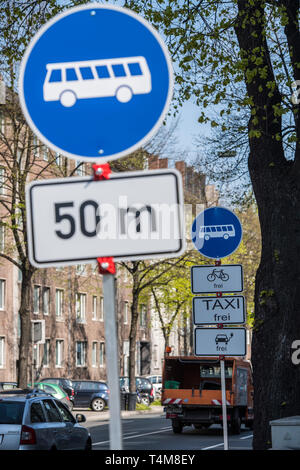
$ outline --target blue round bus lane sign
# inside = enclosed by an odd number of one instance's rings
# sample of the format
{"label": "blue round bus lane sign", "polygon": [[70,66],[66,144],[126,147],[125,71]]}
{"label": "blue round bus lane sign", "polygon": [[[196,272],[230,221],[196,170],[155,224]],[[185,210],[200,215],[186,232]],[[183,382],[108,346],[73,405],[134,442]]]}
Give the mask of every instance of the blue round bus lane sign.
{"label": "blue round bus lane sign", "polygon": [[37,137],[52,150],[69,158],[101,162],[112,160],[125,156],[140,148],[154,136],[163,122],[171,101],[173,90],[173,69],[168,50],[158,32],[145,19],[128,9],[113,5],[92,3],[68,9],[51,19],[35,35],[26,50],[21,63],[19,85],[19,94],[21,107],[27,122]]}
{"label": "blue round bus lane sign", "polygon": [[228,256],[234,252],[238,247],[242,239],[242,226],[237,216],[231,210],[221,207],[212,207],[207,209],[206,209],[197,215],[192,224],[191,237],[196,249],[205,257],[213,259],[220,259]]}

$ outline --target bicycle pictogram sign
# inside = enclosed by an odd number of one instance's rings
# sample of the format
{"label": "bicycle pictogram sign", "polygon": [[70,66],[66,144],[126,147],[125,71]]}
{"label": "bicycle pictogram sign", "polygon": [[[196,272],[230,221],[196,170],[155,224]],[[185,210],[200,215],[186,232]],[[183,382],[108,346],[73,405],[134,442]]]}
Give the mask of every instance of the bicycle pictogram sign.
{"label": "bicycle pictogram sign", "polygon": [[226,273],[224,273],[223,269],[217,270],[219,269],[213,269],[213,271],[207,276],[207,280],[211,282],[215,281],[217,278],[225,282],[229,280],[229,275]]}

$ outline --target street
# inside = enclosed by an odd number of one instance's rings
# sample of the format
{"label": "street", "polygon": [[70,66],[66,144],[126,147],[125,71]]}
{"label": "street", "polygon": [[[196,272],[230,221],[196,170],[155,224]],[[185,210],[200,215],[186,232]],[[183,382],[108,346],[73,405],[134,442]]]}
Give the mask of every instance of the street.
{"label": "street", "polygon": [[[170,420],[166,420],[162,413],[130,416],[122,418],[123,444],[123,450],[135,450],[139,451],[156,450],[224,450],[223,441],[223,433],[222,428],[218,425],[214,425],[205,430],[196,430],[192,426],[184,428],[181,434],[173,434]],[[109,432],[108,428],[109,424],[109,420],[96,420],[90,421],[86,412],[87,420],[85,424],[91,433],[93,445],[93,450],[109,450]],[[228,438],[229,444],[229,450],[252,450],[252,433],[249,429],[242,427],[241,435],[231,435],[230,432]]]}

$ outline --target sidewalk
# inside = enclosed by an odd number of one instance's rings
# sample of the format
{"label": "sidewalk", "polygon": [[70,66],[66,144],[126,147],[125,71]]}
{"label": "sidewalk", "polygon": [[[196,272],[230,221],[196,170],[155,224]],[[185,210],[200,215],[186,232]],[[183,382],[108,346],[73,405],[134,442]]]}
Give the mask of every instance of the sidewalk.
{"label": "sidewalk", "polygon": [[[110,415],[109,410],[101,412],[96,412],[89,409],[74,408],[72,412],[74,416],[79,413],[83,414],[86,418],[86,422],[88,423],[92,421],[109,421]],[[146,410],[125,411],[121,411],[121,417],[126,418],[132,416],[136,416],[154,414],[163,414],[163,406],[153,406]]]}

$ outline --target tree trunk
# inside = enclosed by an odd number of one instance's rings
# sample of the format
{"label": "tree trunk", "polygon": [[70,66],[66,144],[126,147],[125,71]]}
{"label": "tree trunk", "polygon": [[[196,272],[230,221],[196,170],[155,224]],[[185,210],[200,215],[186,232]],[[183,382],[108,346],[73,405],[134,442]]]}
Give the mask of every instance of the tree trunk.
{"label": "tree trunk", "polygon": [[[282,121],[280,115],[276,110],[280,109],[282,98],[277,87],[272,67],[264,29],[265,15],[263,1],[249,2],[238,0],[239,16],[236,29],[242,57],[246,62],[245,79],[248,95],[251,99],[251,117],[249,121],[249,143],[250,147],[249,168],[252,183],[258,207],[262,238],[262,252],[260,265],[256,275],[255,294],[255,319],[252,344],[252,359],[254,378],[254,431],[253,446],[255,450],[271,448],[271,434],[270,421],[281,418],[300,414],[299,390],[300,386],[300,368],[292,364],[291,357],[291,345],[295,339],[300,339],[300,266],[299,262],[300,248],[300,191],[299,154],[295,153],[295,161],[286,161],[282,141]],[[259,51],[262,62],[260,66],[264,71],[265,75],[258,73],[257,66],[252,58],[254,51]],[[271,93],[267,83],[275,84]]]}
{"label": "tree trunk", "polygon": [[129,387],[130,393],[135,393],[136,391],[135,377],[136,359],[136,340],[137,336],[138,314],[139,316],[138,307],[138,292],[135,288],[136,283],[138,282],[138,275],[136,271],[133,275],[133,295],[131,309],[131,322],[129,340]]}
{"label": "tree trunk", "polygon": [[256,276],[255,297],[255,320],[252,345],[252,359],[254,375],[254,449],[261,449],[270,447],[271,439],[269,421],[276,419],[300,414],[299,390],[300,386],[300,368],[292,364],[291,357],[291,345],[295,339],[300,339],[300,267],[299,263],[300,255],[300,240],[299,233],[300,219],[299,210],[300,198],[299,181],[288,163],[268,171],[256,172],[254,152],[261,156],[265,150],[261,147],[259,153],[258,142],[252,150],[250,161],[253,185],[258,205],[262,236],[262,253],[261,262]]}
{"label": "tree trunk", "polygon": [[32,304],[31,285],[31,281],[33,273],[31,270],[25,270],[22,272],[21,295],[21,299],[19,311],[21,327],[21,333],[19,349],[18,383],[18,387],[23,388],[27,388],[28,384],[28,368],[31,363],[29,357],[30,353],[31,333],[31,312]]}

